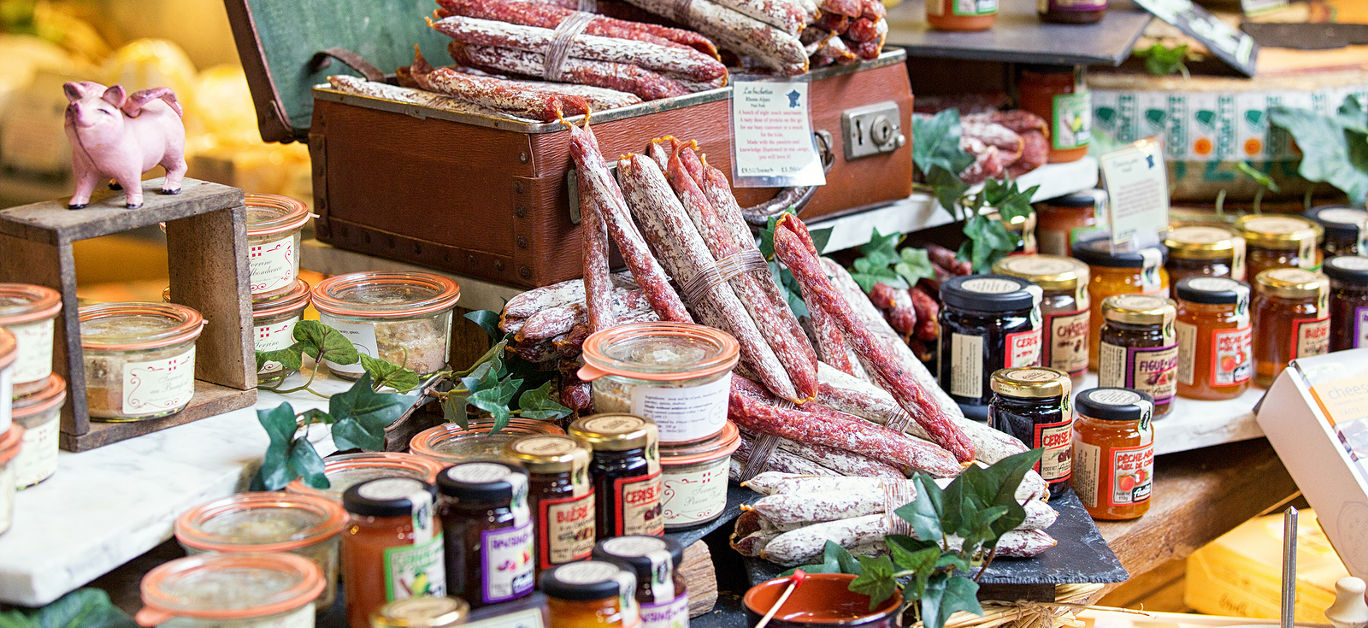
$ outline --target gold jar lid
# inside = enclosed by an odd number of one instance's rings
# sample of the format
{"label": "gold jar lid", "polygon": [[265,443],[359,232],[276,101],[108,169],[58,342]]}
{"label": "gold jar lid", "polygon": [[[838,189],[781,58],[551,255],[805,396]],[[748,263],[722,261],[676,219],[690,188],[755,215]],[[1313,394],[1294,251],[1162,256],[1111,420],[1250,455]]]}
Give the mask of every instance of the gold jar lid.
{"label": "gold jar lid", "polygon": [[598,450],[619,451],[646,447],[657,435],[657,426],[652,422],[639,416],[628,414],[604,413],[578,419],[571,424],[568,431],[570,435],[580,438],[589,444],[592,449]]}
{"label": "gold jar lid", "polygon": [[1318,224],[1301,216],[1256,214],[1243,216],[1236,220],[1235,225],[1249,245],[1277,249],[1297,249],[1308,240],[1315,241],[1321,238],[1324,229]]}
{"label": "gold jar lid", "polygon": [[1159,324],[1168,325],[1176,319],[1176,307],[1173,301],[1163,296],[1142,294],[1113,295],[1106,298],[1101,304],[1104,320],[1130,324]]}
{"label": "gold jar lid", "polygon": [[1227,227],[1211,225],[1184,225],[1171,227],[1164,241],[1171,257],[1186,259],[1223,259],[1235,257],[1237,250],[1243,250],[1243,238],[1239,233]]}
{"label": "gold jar lid", "polygon": [[575,437],[566,435],[532,435],[518,438],[504,445],[503,456],[507,461],[520,465],[530,473],[552,473],[573,472],[587,467],[591,456],[588,445]]}
{"label": "gold jar lid", "polygon": [[1317,298],[1328,293],[1329,287],[1329,278],[1322,274],[1298,268],[1275,268],[1262,271],[1255,278],[1256,288],[1259,292],[1287,298]]}
{"label": "gold jar lid", "polygon": [[1089,280],[1089,266],[1071,257],[1043,254],[1006,256],[993,265],[992,273],[1014,276],[1031,281],[1047,291],[1076,292],[1080,286],[1086,286]]}
{"label": "gold jar lid", "polygon": [[469,611],[469,605],[465,600],[449,597],[433,597],[422,596],[391,601],[372,613],[370,620],[371,628],[445,628],[465,624]]}
{"label": "gold jar lid", "polygon": [[1045,398],[1062,397],[1067,399],[1071,392],[1071,382],[1070,375],[1064,371],[1048,367],[1017,367],[996,370],[991,376],[990,385],[992,392],[1004,395],[1021,398]]}

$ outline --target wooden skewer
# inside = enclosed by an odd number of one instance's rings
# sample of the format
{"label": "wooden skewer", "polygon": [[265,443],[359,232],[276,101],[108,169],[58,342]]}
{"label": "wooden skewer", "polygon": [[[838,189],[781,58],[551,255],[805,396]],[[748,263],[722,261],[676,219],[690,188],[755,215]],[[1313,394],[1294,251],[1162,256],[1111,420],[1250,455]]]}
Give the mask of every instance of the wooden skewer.
{"label": "wooden skewer", "polygon": [[790,578],[790,582],[785,590],[757,624],[754,628],[765,628],[774,616],[787,600],[798,585],[806,578],[807,574],[800,569],[797,569]]}

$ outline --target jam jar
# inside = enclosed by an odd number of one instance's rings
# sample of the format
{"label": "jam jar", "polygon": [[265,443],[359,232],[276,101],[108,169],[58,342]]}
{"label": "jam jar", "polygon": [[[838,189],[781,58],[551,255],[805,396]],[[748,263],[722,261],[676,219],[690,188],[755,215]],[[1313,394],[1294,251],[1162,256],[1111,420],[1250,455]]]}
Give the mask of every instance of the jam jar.
{"label": "jam jar", "polygon": [[60,415],[67,395],[67,387],[65,379],[53,372],[46,380],[44,388],[27,396],[15,399],[13,405],[13,422],[24,428],[23,446],[15,462],[15,486],[20,489],[38,484],[53,475],[58,468]]}
{"label": "jam jar", "polygon": [[1037,10],[1041,20],[1047,22],[1069,24],[1088,24],[1095,23],[1101,20],[1105,14],[1108,7],[1108,0],[1037,0]]}
{"label": "jam jar", "polygon": [[1072,436],[1073,413],[1071,407],[1072,383],[1068,373],[1058,369],[1043,367],[1020,367],[996,371],[991,378],[991,385],[994,395],[989,411],[988,426],[1013,436],[1030,448],[1044,449],[1041,459],[1034,468],[1049,484],[1051,497],[1058,497],[1069,489],[1071,476]]}
{"label": "jam jar", "polygon": [[[20,283],[0,283],[0,327],[9,331],[16,338],[17,348],[11,372],[12,396],[21,397],[41,390],[47,385],[47,377],[52,371],[55,319],[60,314],[62,306],[61,297],[57,291],[47,287]],[[0,425],[0,430],[7,429],[5,425]]]}
{"label": "jam jar", "polygon": [[1329,304],[1331,315],[1331,332],[1330,351],[1368,347],[1368,257],[1356,255],[1327,258],[1323,269],[1330,281],[1330,293]]}
{"label": "jam jar", "polygon": [[667,531],[692,527],[715,520],[725,512],[727,501],[727,490],[731,455],[741,446],[740,431],[732,422],[728,421],[720,434],[712,439],[698,443],[672,446],[661,444],[660,449],[663,493],[661,499],[662,513]]}
{"label": "jam jar", "polygon": [[997,19],[999,0],[927,0],[925,4],[927,22],[934,29],[950,31],[978,31],[990,29]]}
{"label": "jam jar", "polygon": [[1090,302],[1093,306],[1089,318],[1089,366],[1097,368],[1099,333],[1103,321],[1100,303],[1108,297],[1121,294],[1167,294],[1169,285],[1168,275],[1164,267],[1167,249],[1161,245],[1133,249],[1125,247],[1114,247],[1107,237],[1078,241],[1074,247],[1073,256],[1087,264],[1091,270],[1088,288]]}
{"label": "jam jar", "polygon": [[539,580],[539,588],[546,596],[551,628],[633,628],[641,625],[640,614],[635,595],[638,586],[633,572],[621,568],[615,563],[598,560],[586,560],[557,566],[542,573]]}
{"label": "jam jar", "polygon": [[591,452],[587,444],[573,437],[562,435],[522,436],[504,445],[503,458],[526,469],[529,475],[528,503],[532,513],[536,538],[535,551],[538,572],[556,565],[586,559],[591,554],[595,540],[595,497],[588,473]]}
{"label": "jam jar", "polygon": [[664,531],[664,520],[661,503],[662,485],[656,425],[635,415],[606,413],[580,418],[570,425],[569,434],[588,443],[592,450],[590,473],[595,492],[597,538],[638,534],[660,536]]}
{"label": "jam jar", "polygon": [[1361,255],[1368,254],[1368,246],[1365,246],[1365,239],[1368,239],[1368,210],[1342,205],[1317,206],[1303,213],[1304,217],[1318,223],[1323,228],[1324,238],[1321,247],[1324,258],[1346,255]]}
{"label": "jam jar", "polygon": [[296,479],[284,488],[287,492],[326,497],[340,503],[345,490],[356,484],[373,479],[392,477],[411,478],[431,483],[435,482],[437,474],[444,466],[439,463],[413,454],[394,452],[359,452],[328,456],[324,461],[324,474],[328,482],[328,487],[316,487],[308,485],[303,478]]}
{"label": "jam jar", "polygon": [[[271,628],[275,627],[310,628],[315,625],[315,599],[325,590],[324,576],[313,562],[298,556],[282,553],[245,553],[241,554],[205,554],[177,559],[163,564],[147,572],[140,584],[143,607],[134,617],[140,626],[161,626],[165,628]],[[366,623],[352,625],[365,628]]]}
{"label": "jam jar", "polygon": [[1252,305],[1255,367],[1254,383],[1262,387],[1268,387],[1292,359],[1325,354],[1329,350],[1331,326],[1329,306],[1329,281],[1325,275],[1297,268],[1273,268],[1259,273],[1255,278],[1255,294]]}
{"label": "jam jar", "polygon": [[471,607],[462,599],[449,597],[415,597],[389,602],[373,614],[370,619],[370,628],[453,628],[466,622]]}
{"label": "jam jar", "polygon": [[298,280],[301,233],[310,216],[305,204],[295,199],[273,194],[246,194],[244,202],[246,209],[247,237],[249,249],[250,291],[254,300],[274,297],[291,291]]}
{"label": "jam jar", "polygon": [[[1245,242],[1240,234],[1224,226],[1204,225],[1183,225],[1171,227],[1164,242],[1168,252],[1168,260],[1166,264],[1170,284],[1174,286],[1183,278],[1193,276],[1227,277],[1239,281],[1245,281]],[[1176,297],[1176,288],[1172,295]]]}
{"label": "jam jar", "polygon": [[1073,258],[1053,255],[1022,255],[1006,257],[994,264],[993,273],[1020,277],[1038,285],[1042,290],[1041,311],[1043,319],[1041,365],[1058,369],[1069,373],[1075,384],[1080,383],[1088,368],[1088,328],[1090,305],[1087,289],[1089,278],[1089,267]]}
{"label": "jam jar", "polygon": [[342,542],[343,578],[348,624],[353,628],[366,628],[370,615],[388,602],[409,597],[446,595],[446,575],[442,523],[436,513],[436,488],[432,484],[409,478],[392,477],[369,480],[350,487],[343,493],[343,506],[351,514],[350,523],[344,530]]}
{"label": "jam jar", "polygon": [[942,284],[940,294],[944,306],[940,313],[940,336],[937,371],[941,385],[968,416],[977,420],[987,420],[987,404],[991,401],[990,376],[997,369],[1039,365],[1042,340],[1040,304],[1043,293],[1039,286],[1018,277],[991,274],[954,277]]}
{"label": "jam jar", "polygon": [[1079,240],[1094,237],[1096,232],[1105,229],[1106,223],[1105,211],[1106,193],[1100,190],[1089,190],[1037,203],[1035,207],[1037,218],[1036,234],[1041,254],[1071,256],[1073,244]]}
{"label": "jam jar", "polygon": [[[406,367],[423,376],[447,369],[452,325],[452,312],[460,296],[458,284],[447,277],[427,272],[359,272],[328,277],[312,288],[312,301],[321,322],[336,329],[350,340],[360,353]],[[326,363],[332,373],[346,379],[358,379],[364,372],[359,362],[346,365],[330,362]]]}
{"label": "jam jar", "polygon": [[1091,138],[1092,110],[1090,93],[1084,80],[1084,67],[1023,65],[1018,73],[1016,83],[1020,108],[1040,116],[1048,124],[1050,148],[1048,159],[1050,163],[1073,162],[1086,156]]}
{"label": "jam jar", "polygon": [[1321,264],[1321,256],[1317,244],[1323,232],[1319,224],[1299,216],[1257,214],[1242,216],[1237,219],[1235,225],[1246,241],[1246,273],[1248,277],[1257,277],[1262,270],[1285,267],[1318,270]]}
{"label": "jam jar", "polygon": [[535,583],[534,534],[528,502],[528,473],[520,467],[506,462],[470,462],[447,467],[438,477],[438,489],[441,499],[439,514],[444,527],[446,579],[448,592],[467,601],[473,609],[525,597],[531,593]]}
{"label": "jam jar", "polygon": [[1121,520],[1137,518],[1148,512],[1153,483],[1154,435],[1152,423],[1153,401],[1146,393],[1122,388],[1095,388],[1079,393],[1075,401],[1076,414],[1073,438],[1073,488],[1091,517],[1101,520]]}
{"label": "jam jar", "polygon": [[1177,283],[1177,310],[1175,327],[1178,343],[1177,393],[1180,397],[1207,400],[1232,399],[1244,393],[1252,376],[1253,366],[1252,332],[1250,313],[1250,289],[1246,283],[1223,277],[1187,277]]}
{"label": "jam jar", "polygon": [[521,437],[531,435],[563,435],[565,431],[550,421],[513,416],[504,427],[493,433],[493,419],[468,421],[466,429],[452,423],[442,424],[419,432],[410,439],[410,452],[445,465],[482,460],[499,460],[502,456],[505,445]]}
{"label": "jam jar", "polygon": [[199,312],[178,303],[104,303],[80,307],[79,317],[88,413],[92,419],[112,421],[132,421],[168,416],[185,408],[193,398],[195,387],[195,343],[205,322]]}
{"label": "jam jar", "polygon": [[642,322],[619,325],[590,335],[583,343],[584,366],[578,372],[580,380],[591,382],[594,408],[599,412],[630,413],[650,420],[658,426],[661,443],[668,444],[696,442],[717,436],[726,422],[731,373],[739,358],[739,344],[731,335],[711,327],[679,322]]}
{"label": "jam jar", "polygon": [[689,624],[689,605],[685,578],[681,570],[684,551],[684,546],[672,538],[644,536],[623,536],[599,541],[594,550],[594,559],[616,563],[635,574],[637,583],[635,595],[642,621],[642,628],[672,628]]}
{"label": "jam jar", "polygon": [[1131,294],[1108,297],[1101,305],[1105,321],[1101,330],[1098,382],[1101,387],[1127,388],[1144,392],[1152,398],[1155,418],[1166,414],[1171,410],[1177,387],[1178,348],[1175,325],[1176,307],[1172,300],[1156,295]]}

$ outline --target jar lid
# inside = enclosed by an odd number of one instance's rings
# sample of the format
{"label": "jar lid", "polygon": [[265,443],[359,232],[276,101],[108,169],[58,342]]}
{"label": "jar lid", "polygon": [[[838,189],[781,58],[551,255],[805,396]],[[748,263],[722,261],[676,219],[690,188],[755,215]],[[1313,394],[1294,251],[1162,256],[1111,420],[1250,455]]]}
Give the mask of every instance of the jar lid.
{"label": "jar lid", "polygon": [[61,311],[61,296],[57,291],[49,287],[19,283],[0,283],[0,326],[11,326],[54,317]]}
{"label": "jar lid", "polygon": [[193,340],[199,336],[205,321],[199,312],[187,306],[171,303],[113,302],[79,307],[80,339],[83,348],[110,351],[124,351],[157,348]]}
{"label": "jar lid", "polygon": [[953,277],[941,285],[940,296],[946,306],[955,308],[994,312],[1010,312],[1029,309],[1035,306],[1040,298],[1039,288],[1026,279],[1005,275],[985,274]]}
{"label": "jar lid", "polygon": [[253,301],[253,318],[265,318],[291,312],[303,311],[309,305],[311,296],[309,283],[298,278],[288,292],[260,301]]}
{"label": "jar lid", "polygon": [[202,504],[182,514],[174,523],[174,532],[178,541],[188,547],[207,552],[288,552],[312,545],[339,534],[349,520],[344,509],[332,500],[316,496],[277,492],[248,492]]}
{"label": "jar lid", "polygon": [[600,600],[615,597],[629,599],[634,596],[636,588],[636,578],[631,572],[623,569],[616,564],[600,560],[586,560],[559,565],[542,573],[539,588],[546,595],[557,599],[570,600]]}
{"label": "jar lid", "polygon": [[1129,247],[1116,247],[1114,252],[1108,236],[1077,241],[1073,244],[1071,250],[1073,256],[1091,266],[1114,268],[1144,268],[1148,266],[1162,266],[1167,258],[1167,249],[1162,245],[1156,245],[1132,251]]}
{"label": "jar lid", "polygon": [[1258,291],[1286,298],[1316,298],[1328,292],[1328,278],[1322,274],[1298,268],[1275,268],[1262,271],[1255,277],[1255,284]]}
{"label": "jar lid", "polygon": [[247,209],[246,224],[248,237],[256,237],[275,234],[300,228],[306,223],[310,215],[307,207],[300,201],[286,196],[270,194],[246,194],[244,203]]}
{"label": "jar lid", "polygon": [[1302,216],[1319,224],[1325,232],[1342,238],[1357,239],[1368,219],[1368,210],[1361,208],[1344,205],[1326,205],[1315,207],[1303,213]]}
{"label": "jar lid", "polygon": [[1044,201],[1041,204],[1047,207],[1076,208],[1095,208],[1098,204],[1100,190],[1086,190],[1086,191],[1070,194]]}
{"label": "jar lid", "polygon": [[348,512],[364,516],[391,517],[412,515],[416,508],[430,507],[436,496],[436,488],[433,484],[416,479],[395,477],[368,480],[352,486],[343,493],[343,505]]}
{"label": "jar lid", "polygon": [[506,444],[523,436],[566,433],[551,421],[514,417],[496,433],[491,433],[495,424],[492,419],[469,421],[466,429],[451,423],[435,426],[417,433],[409,440],[410,451],[414,454],[446,464],[469,462],[480,460],[499,460]]}
{"label": "jar lid", "polygon": [[438,274],[423,272],[390,272],[366,271],[333,276],[320,281],[312,290],[312,303],[318,311],[333,315],[372,318],[403,318],[439,312],[455,307],[460,295],[460,289],[455,281]]}
{"label": "jar lid", "polygon": [[8,463],[12,459],[17,456],[21,448],[24,432],[24,428],[17,424],[11,424],[9,430],[0,434],[0,464]]}
{"label": "jar lid", "polygon": [[675,381],[705,377],[733,369],[739,358],[739,343],[726,332],[707,326],[675,322],[640,322],[621,325],[593,333],[584,341],[582,353],[585,363],[578,373],[582,381],[591,381],[606,374],[653,381]]}
{"label": "jar lid", "polygon": [[449,628],[464,623],[470,609],[466,601],[458,598],[421,596],[391,601],[373,613],[370,619],[371,628]]}
{"label": "jar lid", "polygon": [[1363,284],[1368,283],[1368,257],[1357,255],[1348,255],[1329,258],[1324,262],[1323,271],[1329,278],[1339,281],[1355,284]]}
{"label": "jar lid", "polygon": [[728,457],[741,446],[740,431],[732,421],[727,420],[724,424],[721,432],[714,437],[700,442],[674,446],[662,445],[659,452],[662,466],[680,466],[694,464]]}
{"label": "jar lid", "polygon": [[1172,300],[1159,295],[1135,294],[1112,295],[1102,301],[1102,309],[1104,320],[1130,324],[1170,324],[1176,319],[1176,307]]}
{"label": "jar lid", "polygon": [[569,434],[584,440],[595,450],[621,451],[646,447],[656,436],[658,429],[654,423],[637,415],[604,413],[578,419],[569,426]]}
{"label": "jar lid", "polygon": [[1009,275],[1025,279],[1038,285],[1045,291],[1075,292],[1080,285],[1087,285],[1089,278],[1089,269],[1087,265],[1071,257],[1042,254],[1006,256],[992,266],[993,273],[1001,275]]}
{"label": "jar lid", "polygon": [[1183,225],[1173,227],[1169,230],[1164,242],[1171,257],[1183,259],[1221,259],[1234,257],[1240,244],[1236,242],[1241,239],[1240,233],[1223,226],[1201,225]]}
{"label": "jar lid", "polygon": [[14,420],[19,421],[44,414],[62,404],[66,397],[66,382],[59,374],[51,373],[44,381],[42,388],[23,397],[13,398],[12,415]]}
{"label": "jar lid", "polygon": [[618,563],[630,567],[635,573],[638,580],[650,581],[655,578],[668,577],[683,564],[684,546],[673,538],[641,535],[628,535],[601,540],[596,545],[592,553],[594,559]]}
{"label": "jar lid", "polygon": [[8,367],[17,360],[17,340],[12,333],[0,326],[0,370]]}
{"label": "jar lid", "polygon": [[148,626],[160,624],[175,616],[214,620],[230,620],[266,617],[297,609],[313,602],[326,586],[320,566],[310,560],[291,553],[206,553],[173,560],[155,568],[142,579],[140,587],[144,608],[137,613],[138,624]]}
{"label": "jar lid", "polygon": [[1148,393],[1124,388],[1095,388],[1079,393],[1075,401],[1075,407],[1079,415],[1094,419],[1113,421],[1148,421],[1153,415],[1153,399]]}
{"label": "jar lid", "polygon": [[1223,305],[1244,303],[1247,307],[1249,299],[1250,287],[1243,282],[1224,277],[1193,276],[1180,279],[1175,288],[1177,296],[1180,300],[1193,303]]}
{"label": "jar lid", "polygon": [[437,484],[440,494],[457,499],[482,502],[499,501],[520,502],[526,498],[528,479],[527,471],[513,464],[494,461],[484,461],[458,464],[446,468],[438,475]]}
{"label": "jar lid", "polygon": [[412,454],[393,452],[361,452],[331,456],[324,459],[324,474],[329,482],[329,488],[320,489],[307,486],[301,478],[295,480],[286,487],[286,492],[319,495],[340,501],[343,492],[352,486],[368,480],[393,477],[410,478],[434,483],[437,475],[443,467],[434,460]]}
{"label": "jar lid", "polygon": [[523,467],[530,473],[552,473],[573,472],[586,468],[592,455],[586,443],[572,436],[564,435],[533,435],[520,437],[505,444],[503,451],[504,458]]}
{"label": "jar lid", "polygon": [[1071,390],[1071,379],[1069,374],[1061,370],[1048,367],[1016,367],[996,370],[990,377],[990,386],[994,393],[1021,398],[1042,398],[1067,397]]}
{"label": "jar lid", "polygon": [[1324,231],[1320,225],[1304,217],[1292,215],[1272,215],[1256,214],[1242,216],[1236,220],[1235,225],[1249,245],[1278,249],[1297,249],[1305,240],[1318,240]]}

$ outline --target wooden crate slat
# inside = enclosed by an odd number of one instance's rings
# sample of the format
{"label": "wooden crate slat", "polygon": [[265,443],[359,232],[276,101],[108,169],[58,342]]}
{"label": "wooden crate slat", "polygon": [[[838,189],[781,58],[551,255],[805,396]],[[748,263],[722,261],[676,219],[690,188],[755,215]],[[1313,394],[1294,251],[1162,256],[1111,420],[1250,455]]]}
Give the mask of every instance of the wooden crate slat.
{"label": "wooden crate slat", "polygon": [[244,196],[241,190],[214,183],[190,179],[184,179],[181,193],[177,195],[164,195],[159,192],[162,178],[144,180],[144,205],[137,209],[125,209],[124,192],[102,189],[94,194],[87,207],[79,210],[66,210],[66,200],[41,202],[0,210],[0,230],[26,238],[34,230],[50,232],[67,241],[74,241],[119,233],[160,223],[242,205]]}

